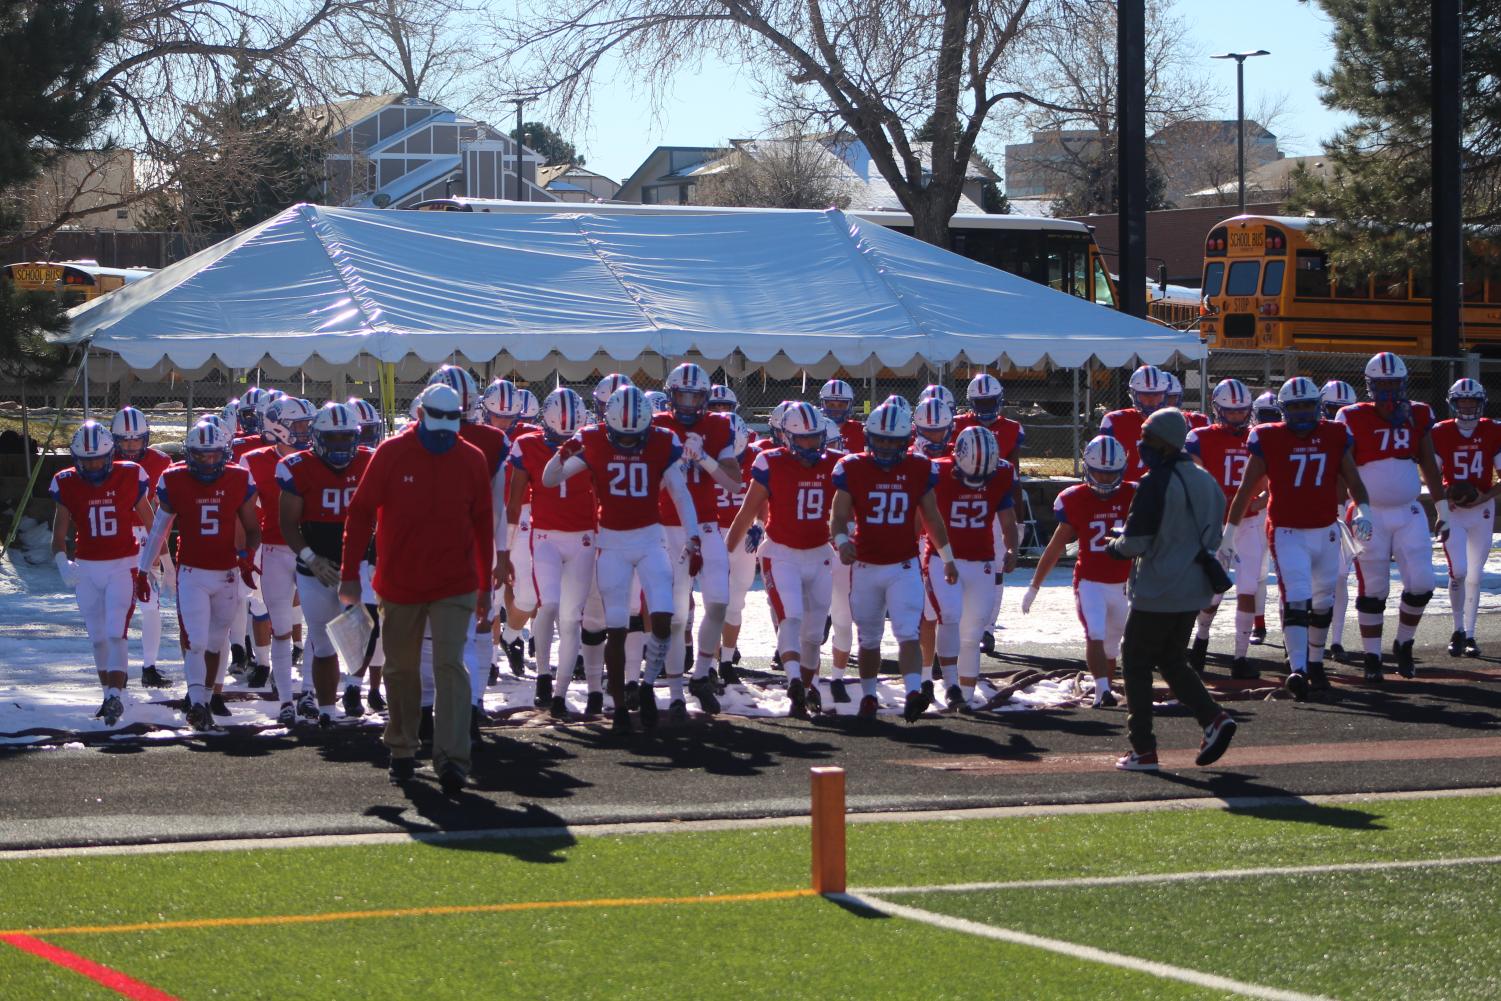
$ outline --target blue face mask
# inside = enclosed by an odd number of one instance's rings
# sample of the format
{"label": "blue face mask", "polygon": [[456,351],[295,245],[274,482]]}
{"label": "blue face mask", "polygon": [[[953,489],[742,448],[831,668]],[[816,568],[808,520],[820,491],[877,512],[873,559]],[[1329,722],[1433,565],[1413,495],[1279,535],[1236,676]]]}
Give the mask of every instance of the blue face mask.
{"label": "blue face mask", "polygon": [[424,447],[431,453],[437,455],[443,454],[454,446],[457,440],[457,432],[445,430],[430,430],[424,422],[419,422],[416,429],[419,440]]}
{"label": "blue face mask", "polygon": [[1173,454],[1161,450],[1155,446],[1143,442],[1139,447],[1139,454],[1143,463],[1149,468],[1156,468],[1166,464]]}

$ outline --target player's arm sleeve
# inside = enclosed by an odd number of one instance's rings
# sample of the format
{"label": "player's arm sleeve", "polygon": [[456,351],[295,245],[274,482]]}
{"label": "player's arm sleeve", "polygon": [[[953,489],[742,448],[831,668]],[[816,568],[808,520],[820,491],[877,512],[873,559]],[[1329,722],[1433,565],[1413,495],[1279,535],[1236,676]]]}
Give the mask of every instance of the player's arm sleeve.
{"label": "player's arm sleeve", "polygon": [[55,503],[60,503],[60,491],[59,478],[60,474],[56,474],[51,481],[48,490],[48,494]]}
{"label": "player's arm sleeve", "polygon": [[751,468],[751,479],[762,486],[769,495],[770,490],[769,483],[769,465],[763,453],[757,455]]}
{"label": "player's arm sleeve", "polygon": [[138,567],[142,572],[146,572],[156,562],[157,556],[175,517],[171,510],[163,506],[158,508],[153,519],[151,530],[145,544],[141,550]]}
{"label": "player's arm sleeve", "polygon": [[275,478],[282,492],[301,496],[292,472],[284,459],[277,464],[275,472]]}
{"label": "player's arm sleeve", "polygon": [[345,525],[342,550],[341,577],[343,581],[359,581],[360,566],[374,533],[377,512],[383,500],[383,492],[394,452],[389,449],[378,449],[369,462],[351,499]]}
{"label": "player's arm sleeve", "polygon": [[560,462],[559,456],[556,452],[549,460],[543,471],[542,482],[545,487],[554,488],[561,484],[566,480],[588,468],[586,461],[578,455],[569,456]]}
{"label": "player's arm sleeve", "polygon": [[1066,506],[1061,493],[1055,498],[1053,505],[1053,511],[1056,523],[1061,524],[1069,524]]}
{"label": "player's arm sleeve", "polygon": [[138,466],[138,489],[136,499],[137,504],[148,495],[150,486],[149,477],[143,467]]}
{"label": "player's arm sleeve", "polygon": [[1259,437],[1257,429],[1253,428],[1248,437],[1247,448],[1249,454],[1264,458],[1262,446]]}
{"label": "player's arm sleeve", "polygon": [[666,490],[674,505],[683,526],[696,534],[696,527],[700,520],[682,469],[675,460],[667,468],[662,477],[662,489]]}
{"label": "player's arm sleeve", "polygon": [[160,478],[156,487],[156,496],[159,509],[167,510],[170,514],[172,510],[165,474]]}
{"label": "player's arm sleeve", "polygon": [[1112,414],[1108,413],[1102,419],[1099,429],[1100,434],[1112,437],[1116,437],[1112,420]]}
{"label": "player's arm sleeve", "polygon": [[848,492],[846,463],[849,457],[844,458],[835,465],[831,479],[836,490]]}

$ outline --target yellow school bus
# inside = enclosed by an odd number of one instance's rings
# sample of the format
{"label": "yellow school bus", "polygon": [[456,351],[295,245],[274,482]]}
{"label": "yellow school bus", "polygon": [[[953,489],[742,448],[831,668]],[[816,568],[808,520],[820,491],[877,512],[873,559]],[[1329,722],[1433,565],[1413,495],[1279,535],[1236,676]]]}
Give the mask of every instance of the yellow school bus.
{"label": "yellow school bus", "polygon": [[[1204,313],[1201,330],[1210,347],[1267,350],[1343,351],[1368,354],[1383,350],[1419,355],[1431,354],[1431,299],[1426,280],[1409,272],[1363,276],[1338,268],[1317,245],[1313,230],[1322,221],[1308,217],[1248,216],[1231,217],[1213,228],[1206,239],[1202,292]],[[1501,271],[1472,262],[1465,275],[1462,327],[1462,349],[1486,354],[1501,354]]]}
{"label": "yellow school bus", "polygon": [[95,261],[65,261],[61,262],[28,262],[5,265],[0,276],[18,290],[55,292],[62,296],[64,305],[70,308],[116,290],[152,274],[153,269],[139,268],[122,269],[101,267]]}

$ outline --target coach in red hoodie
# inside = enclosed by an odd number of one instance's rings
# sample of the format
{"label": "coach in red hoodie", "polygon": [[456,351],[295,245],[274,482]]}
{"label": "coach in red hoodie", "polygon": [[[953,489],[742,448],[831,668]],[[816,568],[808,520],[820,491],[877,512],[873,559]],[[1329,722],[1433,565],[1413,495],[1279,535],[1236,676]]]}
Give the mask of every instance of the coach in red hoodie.
{"label": "coach in red hoodie", "polygon": [[457,438],[462,404],[452,387],[429,385],[419,397],[415,432],[388,437],[377,449],[351,501],[345,529],[340,597],[347,605],[360,601],[359,566],[374,530],[378,556],[373,583],[380,605],[389,716],[384,736],[390,755],[391,781],[402,782],[413,777],[419,742],[421,690],[419,662],[425,629],[432,632],[435,693],[433,764],[444,792],[452,796],[464,787],[470,764],[470,687],[463,655],[473,614],[488,615],[494,542],[490,477],[481,450]]}

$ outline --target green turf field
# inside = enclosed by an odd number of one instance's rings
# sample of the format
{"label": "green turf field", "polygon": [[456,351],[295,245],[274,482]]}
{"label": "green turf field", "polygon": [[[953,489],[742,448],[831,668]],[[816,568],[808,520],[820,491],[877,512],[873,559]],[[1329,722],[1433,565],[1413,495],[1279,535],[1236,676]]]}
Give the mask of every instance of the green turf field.
{"label": "green turf field", "polygon": [[[725,832],[60,858],[0,861],[0,930],[25,933],[161,991],[157,998],[625,998],[1210,998],[1234,993],[841,904],[807,894],[809,831],[791,827]],[[1085,886],[887,893],[892,887],[1478,857],[1501,854],[1501,797],[1470,797],[1229,811],[1208,810],[849,825],[851,891],[939,915],[1083,945],[1270,989],[1264,996],[1371,998],[1476,998],[1501,996],[1501,866],[1490,864]],[[118,998],[123,994],[12,946],[0,943],[0,998]]]}

